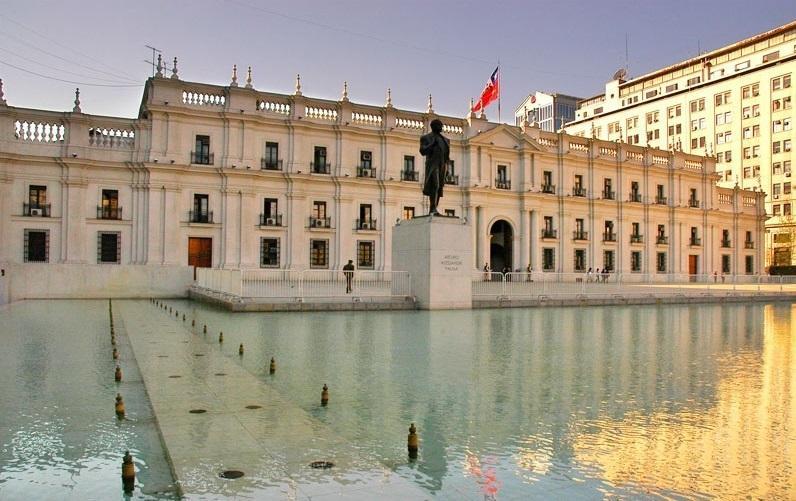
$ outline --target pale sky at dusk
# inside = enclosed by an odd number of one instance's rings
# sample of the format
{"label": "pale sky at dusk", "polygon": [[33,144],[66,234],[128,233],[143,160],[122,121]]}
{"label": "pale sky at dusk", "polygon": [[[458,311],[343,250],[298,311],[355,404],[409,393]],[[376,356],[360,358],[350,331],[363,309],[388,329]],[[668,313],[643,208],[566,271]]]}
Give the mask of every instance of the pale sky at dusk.
{"label": "pale sky at dusk", "polygon": [[[532,90],[549,90],[585,97],[599,93],[614,71],[625,64],[625,33],[629,36],[629,68],[631,77],[696,55],[699,46],[705,52],[796,19],[796,3],[792,0],[741,1],[735,0],[607,1],[427,1],[197,0],[142,0],[130,2],[35,1],[3,3],[0,12],[0,73],[9,105],[71,111],[75,87],[80,86],[84,113],[136,116],[145,79],[151,74],[147,44],[160,48],[168,62],[176,55],[181,79],[228,85],[233,63],[239,66],[239,82],[245,79],[245,66],[252,65],[256,89],[292,93],[296,73],[300,73],[305,96],[339,99],[343,81],[348,80],[351,101],[382,105],[386,88],[391,87],[395,106],[424,111],[428,92],[432,93],[437,113],[464,116],[470,97],[477,97],[500,58],[503,76],[502,121],[513,122],[513,108]],[[81,82],[77,85],[36,76],[9,65],[50,77]],[[96,87],[89,84],[140,85],[136,87]],[[498,117],[495,105],[486,110],[491,120]]]}

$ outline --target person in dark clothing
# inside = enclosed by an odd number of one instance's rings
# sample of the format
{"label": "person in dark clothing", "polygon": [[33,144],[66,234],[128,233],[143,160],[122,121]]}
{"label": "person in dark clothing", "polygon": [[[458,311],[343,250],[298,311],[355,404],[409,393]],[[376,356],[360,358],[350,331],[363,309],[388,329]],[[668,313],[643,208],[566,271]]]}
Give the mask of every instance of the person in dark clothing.
{"label": "person in dark clothing", "polygon": [[351,293],[353,289],[352,286],[352,282],[355,268],[352,260],[349,260],[347,264],[343,268],[344,275],[346,280],[346,293]]}

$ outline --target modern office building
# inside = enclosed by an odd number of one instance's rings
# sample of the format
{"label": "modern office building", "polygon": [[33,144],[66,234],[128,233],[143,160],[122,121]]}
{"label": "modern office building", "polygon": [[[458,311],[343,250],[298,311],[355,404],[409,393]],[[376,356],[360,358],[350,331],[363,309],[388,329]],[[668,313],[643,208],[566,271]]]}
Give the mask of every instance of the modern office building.
{"label": "modern office building", "polygon": [[605,92],[579,102],[575,120],[566,126],[567,133],[629,144],[674,150],[716,158],[720,186],[734,186],[766,192],[766,212],[771,216],[766,225],[766,264],[796,264],[796,222],[793,215],[796,191],[792,187],[791,173],[796,158],[793,146],[796,135],[793,128],[793,104],[796,94],[792,81],[796,68],[796,21],[701,55],[626,81],[624,73],[618,72],[615,79],[606,84]]}
{"label": "modern office building", "polygon": [[515,125],[520,125],[525,121],[534,126],[538,126],[542,131],[555,132],[563,128],[565,124],[574,120],[579,98],[562,94],[536,91],[528,96],[515,110]]}
{"label": "modern office building", "polygon": [[345,92],[337,102],[303,96],[298,78],[295,93],[288,95],[255,90],[249,83],[220,86],[180,80],[174,70],[171,79],[160,74],[147,81],[137,119],[83,114],[78,99],[71,113],[0,105],[0,263],[23,267],[32,278],[52,265],[127,266],[132,274],[140,265],[292,269],[338,269],[351,258],[359,269],[390,270],[392,227],[396,222],[428,211],[422,194],[423,158],[418,152],[419,140],[433,118],[440,118],[451,141],[451,160],[441,209],[472,227],[475,271],[488,262],[495,271],[503,268],[556,272],[582,272],[592,267],[628,273],[657,275],[695,273],[759,274],[764,211],[761,192],[716,186],[713,158],[544,131],[523,122],[520,126],[491,123],[472,114],[465,118],[436,115],[429,98],[428,110],[420,112],[394,108],[389,95],[383,107],[353,103]]}

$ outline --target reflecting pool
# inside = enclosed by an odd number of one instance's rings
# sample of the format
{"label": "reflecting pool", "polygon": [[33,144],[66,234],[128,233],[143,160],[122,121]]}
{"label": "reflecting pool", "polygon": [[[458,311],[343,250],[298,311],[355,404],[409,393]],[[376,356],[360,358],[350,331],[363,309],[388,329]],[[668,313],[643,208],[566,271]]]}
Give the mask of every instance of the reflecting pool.
{"label": "reflecting pool", "polygon": [[[166,302],[188,316],[185,323],[174,317],[162,336],[185,336],[192,319],[210,354],[220,352],[363,453],[423,489],[429,499],[594,499],[607,497],[708,498],[792,498],[796,496],[796,342],[792,341],[796,318],[791,304],[552,308],[425,312],[229,313],[201,304],[177,300]],[[113,414],[113,368],[107,336],[107,302],[97,301],[22,302],[0,311],[0,375],[4,384],[0,400],[0,498],[51,497],[64,491],[67,498],[121,498],[119,472],[121,455],[128,447],[139,461],[139,497],[170,496],[172,480],[150,409],[119,423]],[[149,409],[139,375],[124,376],[124,399],[139,399],[127,408]],[[420,436],[420,455],[415,462],[407,460],[407,427],[415,422]],[[330,386],[329,406],[320,406],[321,386]],[[271,356],[277,360],[276,374],[268,374]],[[121,308],[145,302],[113,302]],[[223,330],[225,343],[217,343],[218,330]],[[245,344],[245,356],[238,355],[239,343]],[[152,307],[152,315],[169,316]]]}
{"label": "reflecting pool", "polygon": [[[608,496],[793,498],[796,494],[796,346],[793,340],[794,310],[790,304],[510,309],[438,312],[406,312],[231,314],[200,305],[181,303],[180,309],[191,308],[197,324],[224,330],[227,341],[220,349],[238,360],[237,343],[245,343],[247,353],[239,362],[338,433],[438,498],[495,499],[538,497],[598,498]],[[406,461],[406,428],[411,421],[417,424],[421,439],[420,456],[416,464]],[[318,399],[323,383],[330,387],[330,406],[321,408]],[[268,375],[268,362],[273,355],[280,367],[274,376]]]}
{"label": "reflecting pool", "polygon": [[[58,499],[122,499],[123,492],[120,474],[123,455],[129,449],[135,460],[138,481],[131,499],[176,499],[171,472],[142,382],[124,336],[117,333],[117,344],[125,369],[122,383],[115,383],[107,301],[61,301],[22,301],[0,309],[0,468],[0,500]],[[117,420],[114,407],[117,392],[122,394],[127,408],[126,420]]]}

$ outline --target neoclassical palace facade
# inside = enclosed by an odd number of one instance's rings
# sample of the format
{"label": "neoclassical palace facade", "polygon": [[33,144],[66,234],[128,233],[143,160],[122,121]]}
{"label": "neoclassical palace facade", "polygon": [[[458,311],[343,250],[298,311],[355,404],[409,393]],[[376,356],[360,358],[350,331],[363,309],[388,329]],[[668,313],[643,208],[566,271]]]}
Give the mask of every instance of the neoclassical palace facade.
{"label": "neoclassical palace facade", "polygon": [[765,213],[763,192],[718,187],[713,158],[543,131],[529,125],[509,126],[471,115],[464,119],[434,114],[431,99],[425,113],[394,108],[389,95],[384,107],[351,103],[345,90],[338,102],[304,97],[298,78],[295,94],[285,95],[256,90],[249,84],[218,86],[180,80],[175,72],[170,79],[159,74],[146,82],[138,119],[84,115],[78,98],[71,113],[19,108],[0,102],[0,262],[14,264],[28,262],[127,265],[190,265],[226,268],[338,269],[351,258],[359,269],[390,270],[392,227],[400,220],[426,213],[422,192],[423,162],[417,143],[433,118],[441,119],[451,143],[451,164],[441,208],[472,227],[475,271],[488,262],[493,270],[511,269],[570,272],[604,267],[622,273],[761,273]]}

